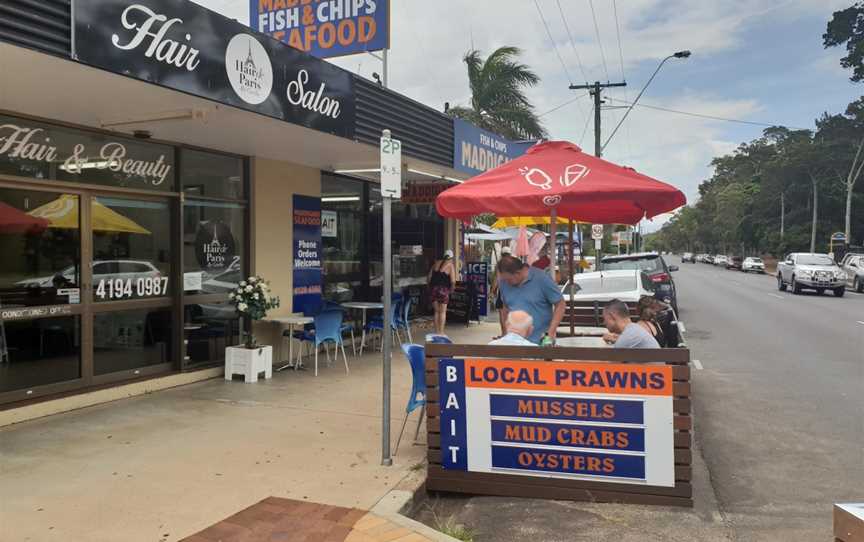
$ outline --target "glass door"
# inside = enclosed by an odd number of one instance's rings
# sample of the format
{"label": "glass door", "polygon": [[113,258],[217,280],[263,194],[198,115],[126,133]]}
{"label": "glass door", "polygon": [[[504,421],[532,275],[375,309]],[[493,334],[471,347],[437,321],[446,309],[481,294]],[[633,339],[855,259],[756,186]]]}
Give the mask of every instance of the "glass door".
{"label": "glass door", "polygon": [[32,188],[18,184],[0,183],[0,280],[0,403],[20,400],[50,393],[58,393],[84,385],[86,378],[83,364],[81,287],[82,274],[81,196],[40,187]]}
{"label": "glass door", "polygon": [[177,359],[176,331],[178,286],[176,277],[178,266],[173,233],[175,229],[174,205],[166,198],[135,196],[89,195],[89,250],[92,260],[88,299],[92,312],[92,367],[94,384],[168,371]]}

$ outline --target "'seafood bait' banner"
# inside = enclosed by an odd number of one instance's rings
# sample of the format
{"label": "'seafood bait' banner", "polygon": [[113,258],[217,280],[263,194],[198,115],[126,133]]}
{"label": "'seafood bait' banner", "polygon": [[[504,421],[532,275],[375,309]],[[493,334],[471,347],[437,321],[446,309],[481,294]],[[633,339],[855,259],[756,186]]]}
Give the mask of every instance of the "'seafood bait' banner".
{"label": "'seafood bait' banner", "polygon": [[672,367],[660,365],[549,362],[482,359],[439,359],[442,466],[446,469],[480,472],[577,479],[667,487],[675,487]]}
{"label": "'seafood bait' banner", "polygon": [[320,59],[389,48],[389,0],[250,0],[250,27],[286,43],[294,48],[312,54]]}

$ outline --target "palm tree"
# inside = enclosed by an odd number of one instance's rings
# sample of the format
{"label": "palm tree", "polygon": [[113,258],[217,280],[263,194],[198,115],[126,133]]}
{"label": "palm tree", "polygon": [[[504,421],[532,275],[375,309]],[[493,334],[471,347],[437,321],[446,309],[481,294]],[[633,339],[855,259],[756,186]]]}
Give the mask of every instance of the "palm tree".
{"label": "palm tree", "polygon": [[449,109],[447,113],[454,117],[469,121],[477,126],[514,140],[544,138],[547,134],[530,102],[524,92],[526,87],[536,86],[541,79],[527,66],[518,62],[517,57],[522,53],[518,47],[501,47],[488,56],[485,61],[481,57],[480,51],[470,50],[463,59],[467,66],[470,87],[472,94],[470,107],[457,106]]}

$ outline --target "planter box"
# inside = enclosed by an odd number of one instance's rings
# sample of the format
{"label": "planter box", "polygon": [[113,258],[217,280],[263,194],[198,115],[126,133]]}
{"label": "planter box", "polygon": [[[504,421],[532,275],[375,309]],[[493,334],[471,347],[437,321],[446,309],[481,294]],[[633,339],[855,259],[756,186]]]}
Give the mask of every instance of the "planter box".
{"label": "planter box", "polygon": [[239,374],[244,376],[246,383],[252,383],[257,382],[259,374],[263,372],[266,380],[272,378],[273,367],[272,364],[272,346],[262,346],[254,349],[248,349],[240,347],[230,347],[226,348],[225,362],[225,380],[232,380],[233,376]]}

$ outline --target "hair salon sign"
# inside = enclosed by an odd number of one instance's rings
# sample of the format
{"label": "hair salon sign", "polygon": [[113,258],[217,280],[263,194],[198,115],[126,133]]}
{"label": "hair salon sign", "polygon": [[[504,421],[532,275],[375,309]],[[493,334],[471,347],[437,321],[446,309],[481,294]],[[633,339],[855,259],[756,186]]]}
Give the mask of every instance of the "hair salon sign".
{"label": "hair salon sign", "polygon": [[186,0],[76,0],[75,5],[76,57],[79,61],[134,78],[277,118],[313,129],[353,139],[355,103],[352,74],[312,57],[264,35],[253,33],[245,26]]}

